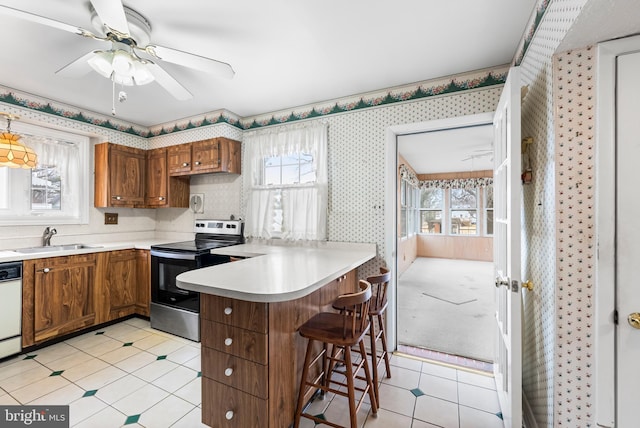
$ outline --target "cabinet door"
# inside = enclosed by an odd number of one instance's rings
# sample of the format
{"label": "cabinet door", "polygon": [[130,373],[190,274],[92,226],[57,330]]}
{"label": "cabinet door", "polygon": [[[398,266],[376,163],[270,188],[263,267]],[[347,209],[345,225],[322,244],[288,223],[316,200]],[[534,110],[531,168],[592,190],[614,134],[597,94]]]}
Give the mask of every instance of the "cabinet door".
{"label": "cabinet door", "polygon": [[182,175],[191,173],[191,164],[192,160],[191,151],[191,143],[176,145],[167,147],[167,149],[169,175]]}
{"label": "cabinet door", "polygon": [[111,145],[110,149],[109,164],[109,179],[111,194],[111,206],[143,206],[145,202],[145,198],[146,156],[144,151],[142,150],[116,145]]}
{"label": "cabinet door", "polygon": [[108,321],[112,320],[133,314],[135,311],[135,306],[137,298],[137,261],[136,250],[130,249],[105,253],[108,258],[105,265],[105,273],[103,287],[103,297],[108,305]]}
{"label": "cabinet door", "polygon": [[236,174],[241,174],[241,142],[233,140],[221,137],[217,139],[220,141],[221,161],[219,171]]}
{"label": "cabinet door", "polygon": [[136,250],[137,264],[137,277],[136,306],[136,313],[145,316],[150,316],[150,304],[151,284],[150,273],[151,259],[149,250]]}
{"label": "cabinet door", "polygon": [[193,162],[192,169],[193,173],[197,173],[214,172],[219,170],[221,165],[220,156],[220,142],[215,139],[211,139],[207,140],[203,140],[192,143],[192,158]]}
{"label": "cabinet door", "polygon": [[148,152],[147,161],[147,177],[146,184],[147,188],[146,195],[146,205],[150,207],[159,207],[168,205],[168,196],[167,192],[168,188],[167,153],[166,148],[152,150]]}
{"label": "cabinet door", "polygon": [[94,254],[85,255],[40,259],[34,265],[33,282],[34,280],[33,294],[34,308],[33,315],[35,343],[77,330],[95,323],[94,292],[96,263]]}

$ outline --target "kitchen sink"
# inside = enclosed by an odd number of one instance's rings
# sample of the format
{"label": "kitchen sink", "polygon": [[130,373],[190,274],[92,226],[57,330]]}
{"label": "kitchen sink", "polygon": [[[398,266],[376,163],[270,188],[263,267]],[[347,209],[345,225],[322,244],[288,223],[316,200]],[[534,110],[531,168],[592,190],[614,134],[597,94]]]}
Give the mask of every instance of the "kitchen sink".
{"label": "kitchen sink", "polygon": [[70,244],[66,245],[56,245],[36,247],[25,248],[19,249],[14,250],[14,252],[25,254],[33,254],[40,253],[57,252],[84,249],[101,248],[103,247],[98,245],[76,244]]}

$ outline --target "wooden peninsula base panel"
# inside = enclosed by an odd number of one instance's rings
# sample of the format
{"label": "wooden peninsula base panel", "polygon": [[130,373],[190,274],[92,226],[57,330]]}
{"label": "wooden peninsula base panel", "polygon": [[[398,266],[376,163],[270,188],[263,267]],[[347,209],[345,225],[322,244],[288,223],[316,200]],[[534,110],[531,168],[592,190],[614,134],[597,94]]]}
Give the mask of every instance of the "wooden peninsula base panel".
{"label": "wooden peninsula base panel", "polygon": [[308,295],[291,301],[266,303],[253,302],[201,293],[202,422],[209,426],[219,428],[284,428],[292,426],[306,346],[306,340],[299,336],[297,329],[319,311],[331,311],[331,303],[340,294],[355,291],[357,283],[356,271],[352,270]]}

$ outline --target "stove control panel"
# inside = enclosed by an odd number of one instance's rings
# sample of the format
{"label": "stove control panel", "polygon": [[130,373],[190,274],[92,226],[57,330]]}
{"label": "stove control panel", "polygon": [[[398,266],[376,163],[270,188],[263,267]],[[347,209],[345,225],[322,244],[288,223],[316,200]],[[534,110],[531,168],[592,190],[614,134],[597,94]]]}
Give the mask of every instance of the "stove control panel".
{"label": "stove control panel", "polygon": [[200,219],[195,221],[194,231],[197,233],[204,233],[226,235],[242,235],[243,232],[242,227],[242,221],[234,220],[216,220]]}

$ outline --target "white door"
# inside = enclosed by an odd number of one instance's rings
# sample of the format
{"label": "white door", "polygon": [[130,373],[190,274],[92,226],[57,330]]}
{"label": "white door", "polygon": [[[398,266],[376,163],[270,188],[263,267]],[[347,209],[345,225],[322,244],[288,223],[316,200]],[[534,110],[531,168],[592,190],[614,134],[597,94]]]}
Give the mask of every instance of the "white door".
{"label": "white door", "polygon": [[640,287],[638,283],[638,263],[640,259],[640,199],[638,195],[638,161],[640,157],[640,83],[640,53],[619,55],[617,60],[616,151],[617,162],[616,175],[616,306],[619,320],[616,328],[617,402],[617,428],[638,427],[637,387],[640,382],[640,371],[637,366],[640,359]]}
{"label": "white door", "polygon": [[510,71],[494,117],[494,250],[494,262],[496,278],[496,301],[497,341],[494,368],[495,379],[505,426],[506,428],[522,427],[521,352],[521,296],[520,292],[521,276],[520,262],[521,184],[521,135],[520,120],[521,111],[520,68],[514,67]]}

